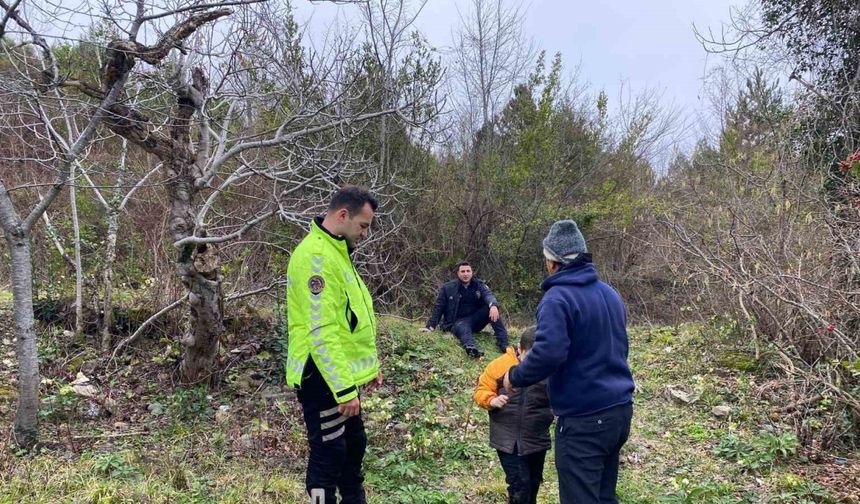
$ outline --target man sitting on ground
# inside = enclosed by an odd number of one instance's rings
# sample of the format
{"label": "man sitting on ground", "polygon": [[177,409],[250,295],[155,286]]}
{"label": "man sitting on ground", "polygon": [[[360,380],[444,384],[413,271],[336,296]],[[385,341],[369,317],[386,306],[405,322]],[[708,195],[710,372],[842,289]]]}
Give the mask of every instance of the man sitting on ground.
{"label": "man sitting on ground", "polygon": [[457,279],[445,283],[440,289],[430,318],[422,332],[431,332],[438,326],[444,331],[450,331],[458,338],[468,355],[473,358],[479,358],[484,355],[478,348],[473,333],[484,328],[488,323],[492,325],[496,338],[499,351],[505,353],[508,343],[508,333],[499,312],[498,303],[494,295],[483,281],[474,277],[470,263],[463,261],[456,265]]}

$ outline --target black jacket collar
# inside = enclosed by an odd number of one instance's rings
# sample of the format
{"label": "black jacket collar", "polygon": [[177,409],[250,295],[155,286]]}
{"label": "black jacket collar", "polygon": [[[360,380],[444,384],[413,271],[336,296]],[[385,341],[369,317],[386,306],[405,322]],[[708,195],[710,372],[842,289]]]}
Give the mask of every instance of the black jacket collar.
{"label": "black jacket collar", "polygon": [[[345,241],[345,238],[343,236],[335,235],[323,225],[324,216],[318,216],[314,218],[314,220],[318,227],[331,237],[336,240],[341,241]],[[353,253],[354,249],[347,243],[347,250],[350,255]]]}

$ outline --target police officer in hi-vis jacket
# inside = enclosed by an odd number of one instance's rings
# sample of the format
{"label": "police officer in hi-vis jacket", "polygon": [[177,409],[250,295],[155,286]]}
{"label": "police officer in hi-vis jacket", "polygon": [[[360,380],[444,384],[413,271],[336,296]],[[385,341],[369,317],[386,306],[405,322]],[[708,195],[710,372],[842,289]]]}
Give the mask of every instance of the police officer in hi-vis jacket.
{"label": "police officer in hi-vis jacket", "polygon": [[359,388],[364,386],[367,393],[382,385],[376,346],[376,322],[370,293],[354,267],[349,254],[367,235],[378,204],[368,191],[355,187],[344,187],[335,194],[325,215],[315,218],[308,234],[293,252],[288,267],[287,307],[289,342],[286,375],[287,384],[296,388],[307,429],[309,448],[306,487],[313,504],[336,504],[339,491],[342,504],[366,504],[361,466],[367,443],[361,412]]}

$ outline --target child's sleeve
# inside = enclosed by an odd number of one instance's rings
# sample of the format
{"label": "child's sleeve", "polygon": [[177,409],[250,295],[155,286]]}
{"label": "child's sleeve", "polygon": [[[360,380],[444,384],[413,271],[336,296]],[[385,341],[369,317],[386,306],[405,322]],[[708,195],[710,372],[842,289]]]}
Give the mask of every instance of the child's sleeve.
{"label": "child's sleeve", "polygon": [[503,366],[499,365],[495,360],[487,365],[483,373],[479,377],[477,386],[473,396],[473,399],[478,406],[485,409],[490,409],[490,401],[498,395],[498,385],[497,381],[500,376],[498,372]]}

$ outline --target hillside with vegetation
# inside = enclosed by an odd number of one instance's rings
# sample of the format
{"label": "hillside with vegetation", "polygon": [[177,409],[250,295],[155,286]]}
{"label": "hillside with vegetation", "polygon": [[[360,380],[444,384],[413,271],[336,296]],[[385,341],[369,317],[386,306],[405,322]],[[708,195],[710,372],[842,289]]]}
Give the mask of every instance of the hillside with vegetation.
{"label": "hillside with vegetation", "polygon": [[[367,186],[381,203],[368,238],[352,257],[384,322],[379,335],[386,386],[365,402],[370,443],[366,467],[368,488],[375,502],[499,502],[504,490],[500,469],[486,443],[487,416],[470,403],[470,392],[484,362],[468,361],[449,335],[417,333],[456,261],[467,259],[499,299],[504,317],[520,328],[532,324],[545,267],[540,244],[554,220],[576,220],[602,277],[619,291],[629,312],[632,362],[638,387],[633,438],[625,449],[621,493],[624,502],[858,502],[857,451],[860,440],[860,26],[856,0],[755,0],[732,9],[721,27],[689,29],[709,63],[702,79],[702,111],[680,110],[657,89],[637,89],[616,97],[589,85],[568,54],[549,54],[524,29],[529,6],[514,0],[464,2],[445,48],[435,47],[418,28],[427,0],[330,0],[351,15],[320,40],[296,19],[295,0],[80,1],[0,0],[0,346],[0,502],[300,502],[306,447],[296,399],[284,385],[286,267],[293,249],[341,185]],[[542,499],[552,503],[555,477],[550,463]]]}
{"label": "hillside with vegetation", "polygon": [[[113,502],[190,503],[303,502],[306,447],[301,412],[291,390],[284,387],[279,340],[271,337],[271,316],[257,314],[252,330],[236,335],[225,356],[225,376],[218,388],[175,388],[174,379],[178,354],[168,340],[155,342],[133,355],[128,363],[148,371],[129,374],[122,365],[94,368],[84,352],[61,343],[44,348],[47,398],[42,413],[46,442],[39,453],[6,452],[0,461],[4,482],[0,503]],[[756,362],[753,347],[740,341],[736,326],[715,320],[712,325],[638,326],[631,330],[631,364],[637,383],[633,434],[624,450],[619,494],[622,503],[768,503],[859,502],[860,464],[848,454],[802,447],[789,420],[797,411],[785,407],[784,383],[762,371],[772,352]],[[471,394],[486,361],[469,359],[450,335],[418,333],[414,324],[388,317],[382,322],[380,342],[386,381],[381,391],[363,399],[370,448],[365,463],[369,503],[502,503],[507,492],[495,451],[488,446],[488,415],[472,402]],[[551,451],[540,496],[542,504],[558,501]],[[79,373],[92,377],[93,398],[80,395]],[[494,355],[494,337],[483,332],[478,340],[487,355]],[[0,390],[9,393],[9,371],[0,374]],[[0,409],[3,421],[11,420],[9,407]]]}

